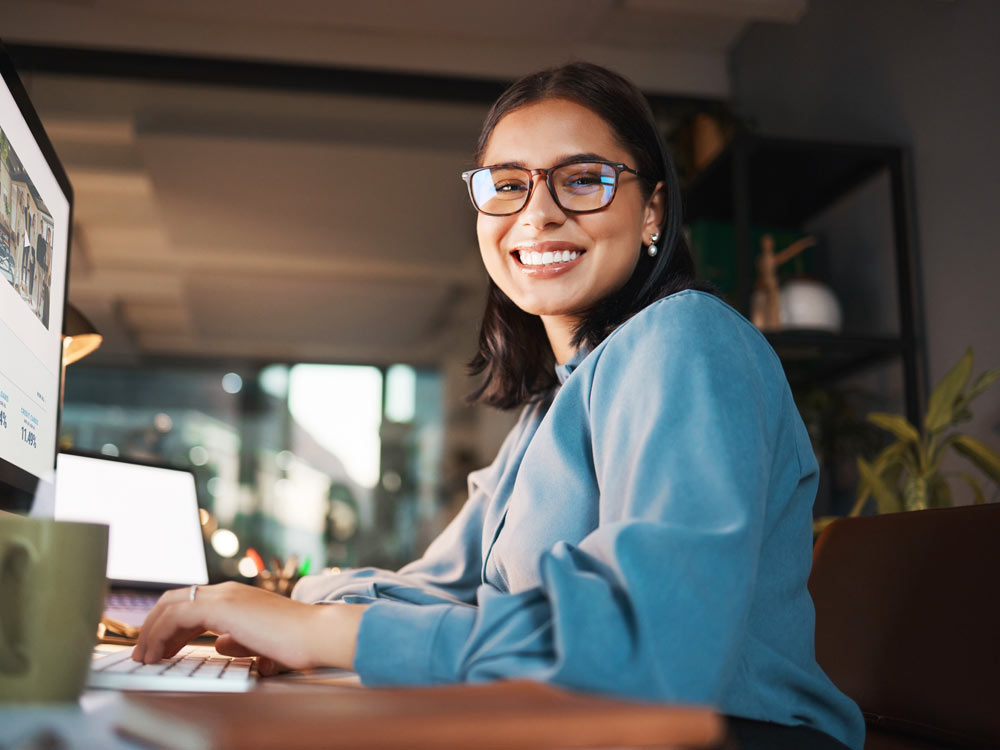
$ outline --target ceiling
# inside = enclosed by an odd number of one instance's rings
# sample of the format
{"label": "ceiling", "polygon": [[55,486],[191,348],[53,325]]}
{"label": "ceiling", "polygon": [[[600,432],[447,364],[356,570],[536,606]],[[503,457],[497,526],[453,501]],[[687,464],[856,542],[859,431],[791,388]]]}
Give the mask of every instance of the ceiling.
{"label": "ceiling", "polygon": [[[471,352],[485,281],[475,242],[474,217],[458,175],[465,168],[487,105],[478,101],[297,90],[245,80],[239,86],[200,82],[195,74],[154,81],[141,70],[116,71],[114,76],[24,70],[24,82],[74,186],[76,199],[69,297],[106,336],[95,361],[130,363],[157,356],[252,360],[435,363]],[[12,44],[381,71],[463,78],[509,79],[539,67],[581,57],[617,68],[650,92],[719,100],[728,96],[727,51],[749,22],[795,23],[805,11],[806,0],[507,0],[498,8],[467,0],[210,0],[4,0],[3,41]],[[419,184],[397,177],[402,172],[419,175]]]}

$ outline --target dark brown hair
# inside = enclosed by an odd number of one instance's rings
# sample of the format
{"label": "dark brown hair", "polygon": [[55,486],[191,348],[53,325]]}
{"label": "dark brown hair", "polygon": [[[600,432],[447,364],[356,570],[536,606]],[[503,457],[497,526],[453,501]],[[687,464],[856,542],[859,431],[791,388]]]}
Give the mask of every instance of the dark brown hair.
{"label": "dark brown hair", "polygon": [[[680,189],[674,166],[660,136],[651,109],[643,94],[624,77],[594,64],[578,62],[530,74],[513,83],[494,104],[486,117],[474,156],[478,165],[495,127],[506,114],[530,104],[549,99],[565,99],[590,109],[605,121],[619,141],[635,157],[633,166],[642,177],[642,196],[647,201],[658,182],[664,183],[665,207],[663,223],[659,230],[661,251],[654,258],[642,251],[632,276],[620,289],[604,298],[588,311],[575,330],[573,345],[595,347],[618,326],[657,299],[687,288],[709,289],[695,280],[694,264],[682,231]],[[468,398],[502,409],[514,409],[543,394],[556,385],[553,354],[540,317],[521,311],[491,279],[480,332],[478,351],[469,364],[470,374],[483,376],[480,385]]]}

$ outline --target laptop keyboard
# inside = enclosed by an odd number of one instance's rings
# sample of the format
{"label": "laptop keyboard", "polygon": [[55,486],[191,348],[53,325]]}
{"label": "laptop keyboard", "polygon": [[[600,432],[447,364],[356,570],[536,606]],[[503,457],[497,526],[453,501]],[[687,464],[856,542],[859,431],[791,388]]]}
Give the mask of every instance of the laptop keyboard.
{"label": "laptop keyboard", "polygon": [[148,611],[158,600],[160,593],[138,593],[110,592],[107,596],[105,601],[107,607],[113,607],[125,610],[144,610]]}
{"label": "laptop keyboard", "polygon": [[93,653],[88,683],[89,687],[125,690],[202,692],[243,692],[252,688],[256,680],[253,658],[237,658],[220,655],[213,647],[199,646],[185,646],[174,657],[151,664],[142,664],[131,659],[132,647],[108,651],[99,647]]}
{"label": "laptop keyboard", "polygon": [[106,598],[105,603],[104,615],[124,624],[135,627],[141,627],[147,615],[155,605],[160,595],[159,593],[138,593],[110,592]]}

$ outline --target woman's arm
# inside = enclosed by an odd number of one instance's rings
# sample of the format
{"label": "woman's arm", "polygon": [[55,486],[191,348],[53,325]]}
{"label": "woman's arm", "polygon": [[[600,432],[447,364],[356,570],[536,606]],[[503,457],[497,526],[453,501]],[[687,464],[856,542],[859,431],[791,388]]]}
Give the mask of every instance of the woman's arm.
{"label": "woman's arm", "polygon": [[133,656],[134,660],[150,663],[172,656],[192,639],[207,631],[221,633],[215,647],[221,653],[233,656],[259,656],[258,670],[265,675],[284,669],[303,669],[324,666],[352,669],[359,624],[366,605],[341,604],[326,606],[313,606],[294,601],[262,589],[235,583],[198,587],[193,600],[190,587],[170,591],[164,594],[144,622]]}
{"label": "woman's arm", "polygon": [[[215,645],[222,654],[259,656],[260,671],[265,674],[282,667],[298,669],[325,665],[352,669],[360,619],[369,602],[385,600],[425,606],[473,601],[482,577],[482,542],[484,515],[526,419],[523,413],[492,465],[469,476],[469,500],[421,558],[397,572],[368,568],[303,578],[295,588],[292,600],[252,587],[234,583],[198,587],[196,599],[190,600],[190,587],[165,593],[145,622],[132,658],[149,663],[175,654],[186,642],[208,630],[222,634]],[[331,606],[310,606],[314,602]]]}
{"label": "woman's arm", "polygon": [[[791,407],[779,362],[756,331],[717,301],[670,298],[657,305],[683,305],[684,315],[636,318],[613,335],[596,357],[588,399],[591,456],[581,456],[579,471],[593,471],[600,494],[600,526],[576,545],[559,541],[538,559],[538,585],[512,594],[482,585],[476,607],[415,607],[395,602],[377,602],[363,615],[354,665],[366,683],[475,681],[523,676],[585,689],[658,699],[715,702],[736,672],[755,586],[769,498],[792,497],[803,480],[795,451],[786,451],[777,463],[787,466],[780,488],[771,482],[778,427]],[[535,494],[523,501],[565,505],[564,514],[581,513],[537,464],[523,467],[518,486]],[[796,576],[809,551],[791,556],[789,570]],[[545,422],[559,420],[559,404],[554,404]],[[589,376],[583,365],[575,383]]]}

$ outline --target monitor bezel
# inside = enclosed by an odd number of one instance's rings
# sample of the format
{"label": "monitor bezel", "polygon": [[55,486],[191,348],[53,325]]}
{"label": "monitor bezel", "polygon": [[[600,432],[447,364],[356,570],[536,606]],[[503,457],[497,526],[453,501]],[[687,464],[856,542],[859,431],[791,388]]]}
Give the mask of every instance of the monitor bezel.
{"label": "monitor bezel", "polygon": [[[60,332],[65,331],[65,318],[68,299],[73,221],[74,197],[72,186],[37,113],[34,108],[6,47],[0,38],[0,74],[41,153],[66,199],[69,207],[66,242],[66,270],[64,282],[62,315],[60,321]],[[29,472],[0,457],[0,510],[26,514],[30,512],[40,484],[50,481],[48,477],[36,477]],[[54,474],[58,454],[62,415],[61,396],[56,411],[56,434],[50,471]],[[59,351],[58,393],[62,395],[65,370],[62,363],[64,349],[60,344]]]}

